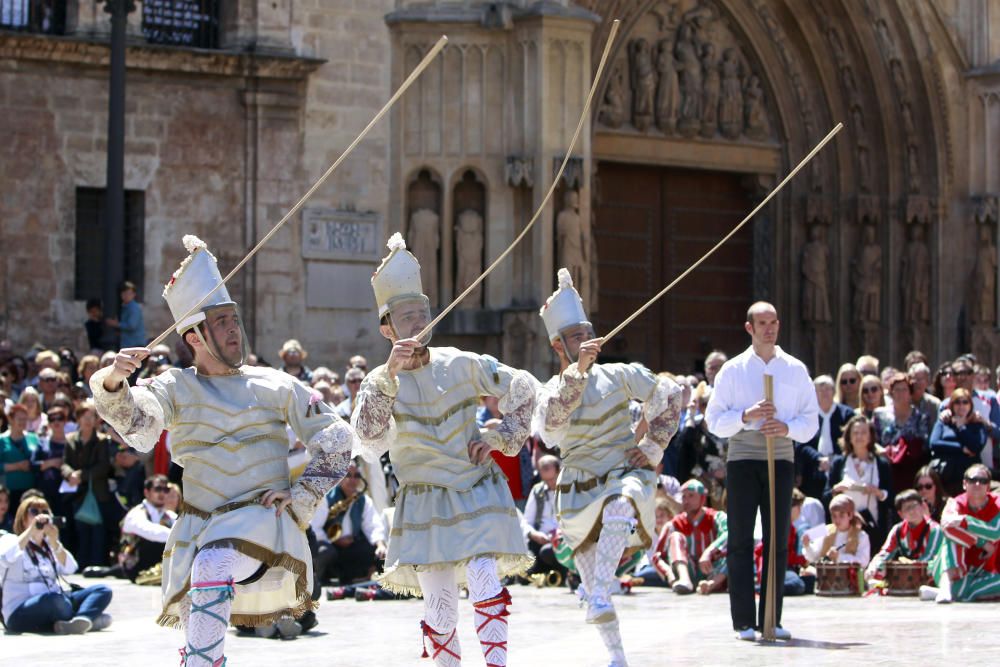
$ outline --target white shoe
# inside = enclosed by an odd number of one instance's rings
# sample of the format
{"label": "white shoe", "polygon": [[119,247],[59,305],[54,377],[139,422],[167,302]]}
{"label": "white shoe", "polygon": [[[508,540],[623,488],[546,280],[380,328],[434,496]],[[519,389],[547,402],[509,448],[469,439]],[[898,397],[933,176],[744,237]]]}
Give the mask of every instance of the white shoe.
{"label": "white shoe", "polygon": [[100,613],[92,622],[92,626],[91,631],[98,631],[103,630],[110,626],[112,622],[112,618],[110,614],[104,613]]}
{"label": "white shoe", "polygon": [[283,639],[292,639],[302,634],[302,626],[293,618],[289,616],[284,616],[276,624],[278,632]]}
{"label": "white shoe", "polygon": [[925,585],[921,585],[919,588],[919,599],[922,601],[931,601],[935,600],[939,592],[937,588]]}
{"label": "white shoe", "polygon": [[84,634],[92,628],[93,624],[89,618],[82,616],[77,616],[67,621],[56,621],[53,627],[54,633],[58,635],[80,634]]}
{"label": "white shoe", "polygon": [[791,640],[792,636],[789,630],[777,626],[774,630],[775,635],[775,639],[785,641]]}
{"label": "white shoe", "polygon": [[586,618],[586,622],[590,624],[597,624],[608,623],[616,620],[616,613],[614,608],[610,601],[605,597],[596,595],[589,597]]}
{"label": "white shoe", "polygon": [[744,641],[756,641],[756,631],[752,628],[744,628],[746,629],[736,631],[736,639]]}
{"label": "white shoe", "polygon": [[949,604],[953,601],[952,596],[950,592],[942,588],[937,594],[935,598],[935,602],[939,604]]}

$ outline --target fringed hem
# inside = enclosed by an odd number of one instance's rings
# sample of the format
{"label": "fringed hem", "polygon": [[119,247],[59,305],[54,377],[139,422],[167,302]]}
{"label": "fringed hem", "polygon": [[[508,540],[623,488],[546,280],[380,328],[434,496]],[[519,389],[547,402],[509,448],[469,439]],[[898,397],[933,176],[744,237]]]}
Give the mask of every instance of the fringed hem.
{"label": "fringed hem", "polygon": [[[425,565],[399,565],[386,570],[382,575],[378,575],[376,579],[382,588],[397,594],[423,597],[419,585],[415,586],[389,581],[389,577],[398,570],[409,569],[415,573],[443,569],[465,567],[473,558],[490,557],[496,561],[498,578],[503,578],[509,576],[524,576],[534,563],[536,558],[529,554],[504,554],[486,553],[459,560]],[[460,578],[460,583],[464,583],[465,579],[464,574]]]}
{"label": "fringed hem", "polygon": [[[263,563],[269,568],[280,567],[290,572],[295,576],[296,598],[296,606],[263,614],[231,614],[230,625],[257,625],[275,621],[290,614],[297,618],[306,612],[319,607],[311,599],[311,585],[306,582],[306,564],[286,553],[278,554],[253,542],[233,538],[214,542],[209,545],[229,547]],[[174,605],[179,604],[190,588],[189,583],[168,601],[156,622],[161,626],[181,629],[180,616],[166,612]]]}

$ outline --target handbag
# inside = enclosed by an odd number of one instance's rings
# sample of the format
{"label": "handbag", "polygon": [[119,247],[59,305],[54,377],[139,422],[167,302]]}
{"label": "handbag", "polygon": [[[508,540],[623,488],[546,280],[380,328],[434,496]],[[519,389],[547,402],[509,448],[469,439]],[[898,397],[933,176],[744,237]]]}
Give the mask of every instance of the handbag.
{"label": "handbag", "polygon": [[97,526],[102,525],[103,521],[98,502],[93,492],[92,488],[89,488],[82,503],[74,514],[75,520],[82,523],[93,526]]}

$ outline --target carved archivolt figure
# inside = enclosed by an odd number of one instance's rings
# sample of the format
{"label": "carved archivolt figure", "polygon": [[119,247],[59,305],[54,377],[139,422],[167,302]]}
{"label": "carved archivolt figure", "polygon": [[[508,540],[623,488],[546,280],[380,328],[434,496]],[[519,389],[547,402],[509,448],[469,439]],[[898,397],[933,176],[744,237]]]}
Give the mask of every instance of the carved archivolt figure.
{"label": "carved archivolt figure", "polygon": [[677,65],[673,55],[673,42],[669,39],[663,39],[658,43],[657,69],[659,76],[656,98],[656,123],[660,130],[666,133],[673,133],[676,127],[680,94],[677,72]]}
{"label": "carved archivolt figure", "polygon": [[919,326],[930,321],[930,283],[931,267],[929,251],[924,238],[924,225],[917,223],[911,225],[908,234],[909,238],[904,250],[901,262],[901,295],[903,303],[903,319],[908,326]]}
{"label": "carved archivolt figure", "polygon": [[745,132],[749,138],[757,140],[766,139],[770,134],[769,121],[764,107],[763,94],[759,79],[756,75],[751,75],[748,79],[744,97]]}
{"label": "carved archivolt figure", "polygon": [[651,48],[647,40],[641,38],[633,41],[630,45],[632,90],[633,98],[633,124],[639,131],[646,131],[652,123],[654,112],[654,104],[656,88],[656,73],[653,67]]}
{"label": "carved archivolt figure", "polygon": [[972,321],[976,324],[994,324],[996,320],[996,280],[997,264],[996,249],[993,242],[991,228],[984,224],[979,226],[979,238],[973,282]]}
{"label": "carved archivolt figure", "polygon": [[722,134],[729,139],[738,139],[743,129],[743,97],[742,84],[740,78],[740,64],[737,50],[729,47],[724,53],[721,68],[722,73],[721,94],[719,109],[719,123]]}
{"label": "carved archivolt figure", "polygon": [[720,68],[714,45],[710,43],[704,45],[702,58],[703,76],[701,133],[703,137],[710,138],[715,136],[718,126],[718,115],[721,87]]}
{"label": "carved archivolt figure", "polygon": [[802,249],[802,297],[803,321],[810,324],[832,323],[828,285],[829,273],[829,249],[823,237],[823,227],[819,224],[813,224],[809,230],[809,240]]}
{"label": "carved archivolt figure", "polygon": [[598,120],[609,128],[618,129],[624,122],[626,117],[625,90],[624,77],[620,63],[614,67],[608,85],[598,116]]}
{"label": "carved archivolt figure", "polygon": [[[470,286],[481,275],[483,268],[482,258],[484,241],[483,224],[483,218],[476,210],[467,209],[459,214],[455,230],[456,236],[457,269],[456,294],[460,293]],[[481,293],[482,287],[480,283],[458,307],[473,309],[481,307]]]}
{"label": "carved archivolt figure", "polygon": [[432,307],[438,307],[438,252],[440,244],[440,220],[437,213],[427,208],[422,208],[412,213],[407,232],[407,244],[420,263],[425,287],[425,291]]}

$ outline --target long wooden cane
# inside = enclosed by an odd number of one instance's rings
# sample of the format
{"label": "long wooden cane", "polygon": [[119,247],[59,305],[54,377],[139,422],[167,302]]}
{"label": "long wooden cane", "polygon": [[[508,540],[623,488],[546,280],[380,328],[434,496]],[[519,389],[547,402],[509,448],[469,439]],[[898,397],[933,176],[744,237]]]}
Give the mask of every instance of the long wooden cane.
{"label": "long wooden cane", "polygon": [[590,108],[614,40],[620,26],[620,19],[615,19],[612,23],[605,47],[575,131],[568,146],[563,160],[544,198],[532,217],[521,232],[514,239],[505,251],[498,256],[485,271],[445,308],[419,333],[414,338],[418,340],[424,337],[492,272],[512,251],[529,231],[541,215],[553,194],[566,167],[589,114]]}
{"label": "long wooden cane", "polygon": [[223,279],[221,283],[205,294],[205,296],[146,346],[151,348],[162,342],[178,324],[196,312],[215,292],[229,281],[283,226],[288,220],[292,218],[338,167],[427,67],[448,42],[447,36],[442,35],[417,66],[369,123],[316,182],[309,189],[300,199]]}
{"label": "long wooden cane", "polygon": [[[775,568],[777,531],[776,518],[776,494],[775,487],[776,483],[775,444],[773,436],[767,436],[766,440],[770,519],[769,542],[767,560],[767,583],[765,593],[765,609],[762,637],[763,641],[775,641],[776,615],[776,572]],[[774,396],[773,375],[764,374],[764,393],[766,401],[773,402]]]}

